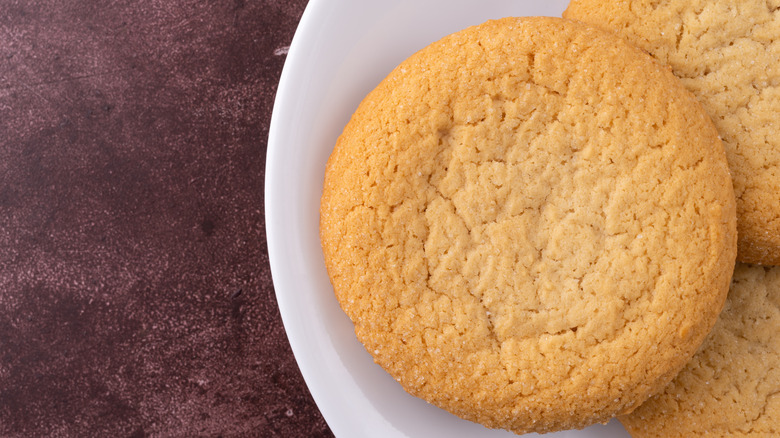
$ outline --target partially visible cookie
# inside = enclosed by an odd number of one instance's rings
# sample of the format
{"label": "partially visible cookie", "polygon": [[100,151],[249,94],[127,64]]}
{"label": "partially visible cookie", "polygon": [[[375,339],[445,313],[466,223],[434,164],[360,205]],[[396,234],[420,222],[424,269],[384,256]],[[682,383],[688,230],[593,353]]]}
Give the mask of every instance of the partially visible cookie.
{"label": "partially visible cookie", "polygon": [[653,397],[631,414],[620,419],[635,438],[649,437],[737,436],[774,437],[780,436],[780,335],[780,267],[766,267],[738,264],[724,310],[713,330],[692,360],[663,392]]}
{"label": "partially visible cookie", "polygon": [[580,20],[615,32],[670,66],[673,71],[698,98],[712,118],[725,144],[737,198],[738,232],[738,261],[775,265],[780,265],[780,0],[572,0],[564,14],[566,18]]}
{"label": "partially visible cookie", "polygon": [[550,18],[507,18],[467,29],[440,40],[404,61],[364,99],[341,135],[328,162],[321,205],[321,238],[326,266],[338,300],[355,325],[356,335],[378,362],[411,393],[464,418],[519,433],[581,428],[630,411],[667,384],[692,356],[713,325],[725,299],[736,256],[735,202],[725,154],[712,122],[695,99],[665,67],[616,36],[576,22]]}

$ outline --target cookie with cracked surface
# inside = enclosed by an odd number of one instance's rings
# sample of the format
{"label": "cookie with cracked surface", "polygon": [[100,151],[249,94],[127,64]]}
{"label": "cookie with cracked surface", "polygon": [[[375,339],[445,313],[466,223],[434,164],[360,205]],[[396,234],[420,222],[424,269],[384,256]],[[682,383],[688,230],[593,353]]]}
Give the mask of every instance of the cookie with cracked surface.
{"label": "cookie with cracked surface", "polygon": [[563,17],[583,21],[615,32],[672,67],[673,71],[701,102],[714,121],[725,144],[737,199],[738,233],[738,259],[744,262],[774,265],[780,265],[780,116],[780,0],[622,0],[618,1],[572,0]]}
{"label": "cookie with cracked surface", "polygon": [[738,264],[724,309],[717,323],[693,359],[663,392],[653,397],[629,415],[620,419],[633,436],[639,438],[646,437],[737,436],[772,437],[780,435],[780,339],[777,335],[780,331],[780,267],[765,267],[754,265]]}
{"label": "cookie with cracked surface", "polygon": [[723,147],[711,121],[694,98],[664,66],[612,34],[575,22],[549,18],[508,18],[465,29],[428,46],[399,65],[363,100],[340,136],[327,165],[320,214],[320,234],[326,265],[338,301],[354,323],[357,337],[380,364],[409,392],[461,417],[519,433],[580,428],[632,410],[653,393],[661,390],[691,357],[713,325],[725,299],[736,253],[735,203]]}

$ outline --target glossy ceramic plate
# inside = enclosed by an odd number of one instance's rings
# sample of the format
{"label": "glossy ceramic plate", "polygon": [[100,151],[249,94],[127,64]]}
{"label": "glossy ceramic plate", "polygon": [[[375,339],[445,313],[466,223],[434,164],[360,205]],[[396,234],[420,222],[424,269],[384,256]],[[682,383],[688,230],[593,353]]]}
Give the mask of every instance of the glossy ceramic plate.
{"label": "glossy ceramic plate", "polygon": [[[265,197],[268,245],[272,274],[281,315],[295,356],[312,395],[336,437],[449,437],[511,437],[515,435],[505,431],[491,430],[456,417],[408,394],[382,369],[376,364],[355,337],[352,324],[337,303],[325,269],[318,233],[319,205],[326,161],[340,132],[363,97],[372,89],[399,63],[414,52],[446,35],[493,18],[534,15],[560,16],[568,1],[496,0],[312,0],[306,9],[289,51],[277,94],[270,130],[267,158]],[[609,425],[545,435],[549,437],[629,437],[617,421]]]}

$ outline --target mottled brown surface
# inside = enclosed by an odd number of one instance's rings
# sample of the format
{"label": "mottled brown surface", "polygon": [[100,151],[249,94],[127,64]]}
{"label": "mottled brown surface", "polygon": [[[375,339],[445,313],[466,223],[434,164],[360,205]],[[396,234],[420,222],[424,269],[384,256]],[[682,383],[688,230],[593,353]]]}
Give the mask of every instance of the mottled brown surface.
{"label": "mottled brown surface", "polygon": [[218,1],[144,0],[131,5],[104,1],[40,1],[0,0],[0,437],[162,436],[331,436],[303,382],[286,339],[273,294],[266,248],[262,194],[268,124],[285,51],[307,1],[303,0]]}

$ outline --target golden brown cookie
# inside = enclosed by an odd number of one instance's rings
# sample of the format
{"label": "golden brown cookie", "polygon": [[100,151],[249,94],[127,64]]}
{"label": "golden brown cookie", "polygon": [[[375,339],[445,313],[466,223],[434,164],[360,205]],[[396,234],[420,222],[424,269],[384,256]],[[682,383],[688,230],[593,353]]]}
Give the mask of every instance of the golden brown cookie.
{"label": "golden brown cookie", "polygon": [[621,421],[634,437],[690,437],[701,436],[738,437],[742,436],[765,437],[780,437],[780,335],[780,267],[766,267],[738,264],[724,309],[713,330],[692,360],[663,392],[653,397],[628,416],[622,417]]}
{"label": "golden brown cookie", "polygon": [[724,151],[713,124],[695,99],[663,65],[613,35],[579,23],[550,18],[507,18],[467,29],[436,42],[403,62],[365,98],[342,133],[328,162],[321,205],[321,237],[326,265],[338,300],[355,325],[356,335],[374,357],[407,391],[464,418],[519,433],[579,428],[628,412],[666,385],[691,357],[713,325],[725,299],[736,253],[735,204]]}
{"label": "golden brown cookie", "polygon": [[780,0],[572,0],[563,16],[600,26],[617,33],[672,67],[673,71],[698,98],[712,118],[725,144],[737,199],[738,233],[738,259],[745,262],[776,265],[780,264]]}

